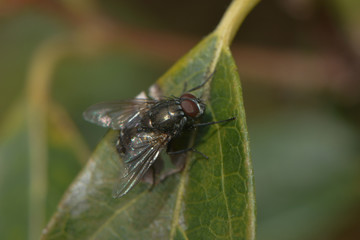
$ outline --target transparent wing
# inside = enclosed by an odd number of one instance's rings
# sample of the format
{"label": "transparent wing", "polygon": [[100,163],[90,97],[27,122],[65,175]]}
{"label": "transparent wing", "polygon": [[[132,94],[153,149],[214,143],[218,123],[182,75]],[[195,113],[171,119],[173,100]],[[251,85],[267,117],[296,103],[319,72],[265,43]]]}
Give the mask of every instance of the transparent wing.
{"label": "transparent wing", "polygon": [[126,194],[129,190],[133,188],[137,182],[141,179],[157,158],[159,154],[167,145],[170,140],[169,136],[164,134],[163,135],[159,135],[155,133],[149,133],[143,132],[136,135],[130,145],[127,149],[125,156],[123,160],[125,164],[125,170],[117,183],[114,187],[113,192],[113,198],[119,198]]}
{"label": "transparent wing", "polygon": [[94,123],[103,127],[110,127],[116,130],[124,128],[124,124],[134,119],[141,114],[141,112],[148,110],[148,109],[157,102],[155,100],[143,99],[134,99],[132,100],[123,101],[107,102],[100,103],[90,106],[83,114],[84,119],[92,123]]}

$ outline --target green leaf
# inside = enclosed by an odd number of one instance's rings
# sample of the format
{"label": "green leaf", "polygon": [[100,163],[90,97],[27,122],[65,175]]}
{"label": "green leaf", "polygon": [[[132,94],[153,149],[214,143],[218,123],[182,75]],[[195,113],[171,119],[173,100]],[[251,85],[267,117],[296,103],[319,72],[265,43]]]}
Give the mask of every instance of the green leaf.
{"label": "green leaf", "polygon": [[[0,137],[0,190],[1,194],[0,205],[0,231],[0,239],[25,239],[29,231],[28,227],[29,215],[29,199],[34,196],[29,194],[29,150],[30,146],[28,133],[30,125],[26,121],[26,101],[21,97],[10,109],[5,115],[5,120],[0,126],[0,131],[2,134]],[[47,168],[48,174],[44,177],[48,187],[46,192],[42,192],[37,189],[35,198],[41,194],[45,196],[45,204],[41,205],[42,210],[46,214],[46,218],[49,219],[56,208],[57,204],[67,187],[78,172],[80,168],[79,159],[79,152],[75,150],[77,144],[76,135],[68,125],[66,129],[53,122],[51,116],[46,118],[49,120],[49,140],[44,148],[48,149],[49,158],[52,161],[47,162]],[[68,123],[68,119],[61,114],[61,123]],[[51,113],[58,117],[58,109],[54,108]],[[73,141],[68,141],[70,137]],[[36,172],[37,176],[41,173]],[[39,234],[37,231],[37,239]]]}
{"label": "green leaf", "polygon": [[56,212],[43,233],[42,239],[208,239],[255,239],[255,205],[252,166],[250,159],[249,147],[241,87],[236,67],[228,47],[230,36],[224,37],[227,28],[223,28],[220,24],[218,29],[206,38],[178,62],[157,82],[165,96],[180,95],[186,82],[188,89],[202,83],[207,76],[216,70],[211,82],[195,92],[198,96],[202,95],[208,106],[202,122],[221,120],[236,116],[236,120],[223,124],[218,124],[199,129],[189,141],[188,146],[195,145],[198,150],[209,156],[208,160],[197,154],[188,153],[184,170],[167,178],[149,192],[150,184],[140,183],[121,199],[112,199],[112,189],[122,167],[122,162],[114,146],[118,132],[110,130],[99,144],[85,167],[67,191]]}

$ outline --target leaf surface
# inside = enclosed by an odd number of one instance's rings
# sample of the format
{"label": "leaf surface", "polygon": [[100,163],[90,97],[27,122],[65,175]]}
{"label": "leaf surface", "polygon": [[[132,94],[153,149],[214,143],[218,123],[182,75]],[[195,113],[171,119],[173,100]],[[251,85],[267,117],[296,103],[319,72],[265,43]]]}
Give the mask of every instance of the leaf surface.
{"label": "leaf surface", "polygon": [[121,199],[112,199],[111,194],[114,183],[122,167],[120,158],[116,152],[114,144],[118,133],[111,130],[100,143],[86,166],[67,192],[56,213],[44,232],[43,239],[60,239],[66,237],[70,239],[169,239],[199,239],[203,238],[234,239],[251,239],[254,235],[254,198],[252,173],[241,89],[236,67],[228,49],[220,47],[218,35],[214,34],[205,39],[161,78],[158,83],[166,96],[174,95],[179,96],[186,82],[189,89],[204,81],[205,73],[210,73],[216,70],[212,81],[195,94],[203,94],[207,101],[207,109],[203,122],[221,120],[236,116],[237,120],[223,124],[219,124],[198,129],[194,143],[197,149],[209,156],[207,160],[196,154],[188,154],[186,158],[186,167],[182,172],[171,176],[159,184],[151,192],[147,183],[140,183]]}
{"label": "leaf surface", "polygon": [[185,85],[187,90],[197,86],[213,73],[210,83],[193,93],[205,101],[207,105],[206,113],[200,121],[205,122],[216,121],[236,117],[234,121],[200,128],[193,132],[185,146],[192,146],[208,156],[208,160],[203,158],[200,154],[188,153],[185,158],[185,169],[180,173],[171,175],[149,192],[150,184],[140,183],[121,199],[113,199],[111,195],[113,186],[122,168],[122,162],[114,147],[118,132],[111,130],[98,145],[88,163],[68,190],[59,206],[58,210],[43,233],[42,239],[210,239],[255,239],[255,205],[253,179],[241,85],[239,79],[236,66],[232,58],[228,45],[228,38],[225,42],[220,31],[216,31],[201,42],[179,61],[163,76],[157,82],[164,96],[179,96],[183,91]]}

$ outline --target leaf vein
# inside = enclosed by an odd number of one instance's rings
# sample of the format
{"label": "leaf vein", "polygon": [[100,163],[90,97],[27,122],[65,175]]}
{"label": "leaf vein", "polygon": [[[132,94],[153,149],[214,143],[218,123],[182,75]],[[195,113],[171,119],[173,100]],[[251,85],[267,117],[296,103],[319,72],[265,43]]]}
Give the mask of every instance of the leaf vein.
{"label": "leaf vein", "polygon": [[115,218],[118,215],[133,205],[143,196],[144,196],[147,191],[144,191],[133,199],[127,204],[123,207],[114,212],[114,214],[110,217],[95,231],[93,235],[90,239],[95,239],[95,236],[105,228],[109,222]]}

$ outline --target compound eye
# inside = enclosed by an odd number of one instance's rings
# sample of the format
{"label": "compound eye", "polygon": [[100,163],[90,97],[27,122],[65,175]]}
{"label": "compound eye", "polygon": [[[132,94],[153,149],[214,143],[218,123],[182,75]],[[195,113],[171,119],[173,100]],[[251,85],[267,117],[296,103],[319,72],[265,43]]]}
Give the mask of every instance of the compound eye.
{"label": "compound eye", "polygon": [[193,95],[189,93],[186,93],[182,94],[180,98],[183,99],[187,98],[190,99],[195,99],[197,98]]}
{"label": "compound eye", "polygon": [[186,93],[181,96],[182,101],[181,102],[181,106],[183,110],[186,115],[194,118],[199,116],[200,115],[200,111],[199,106],[195,101],[191,100],[194,99],[196,100],[196,98],[194,95],[187,93]]}

